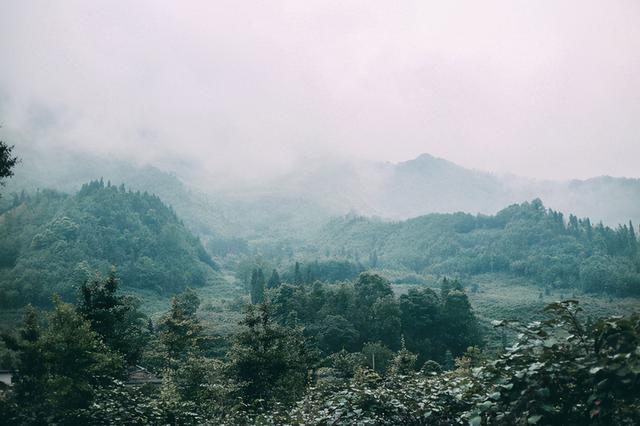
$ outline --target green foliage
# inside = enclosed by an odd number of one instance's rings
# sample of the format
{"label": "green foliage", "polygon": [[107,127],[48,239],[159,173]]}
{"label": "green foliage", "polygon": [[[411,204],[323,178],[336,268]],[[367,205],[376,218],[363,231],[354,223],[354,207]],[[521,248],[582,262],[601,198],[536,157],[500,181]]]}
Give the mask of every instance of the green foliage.
{"label": "green foliage", "polygon": [[170,310],[158,321],[158,330],[159,340],[162,344],[168,365],[173,366],[181,362],[193,352],[199,349],[202,339],[202,326],[196,316],[199,300],[193,297],[193,293],[187,292],[186,295],[175,296],[172,301]]}
{"label": "green foliage", "polygon": [[588,219],[579,219],[571,215],[567,223],[561,213],[545,208],[539,200],[508,207],[493,216],[463,214],[431,214],[400,222],[388,222],[351,216],[332,220],[317,236],[309,255],[324,253],[339,255],[346,252],[376,255],[378,267],[396,269],[426,274],[451,274],[456,273],[472,275],[501,272],[528,278],[544,286],[576,288],[595,293],[605,292],[622,296],[640,294],[640,262],[637,235],[631,223],[613,229],[599,224],[594,227]]}
{"label": "green foliage", "polygon": [[245,318],[242,322],[244,329],[237,334],[228,355],[228,376],[238,385],[238,394],[249,404],[275,400],[290,401],[300,397],[310,379],[310,371],[315,359],[315,352],[303,334],[301,328],[294,328],[280,325],[272,321],[270,304],[264,303],[258,306],[248,305]]}
{"label": "green foliage", "polygon": [[411,373],[415,371],[417,359],[417,355],[414,354],[407,350],[405,343],[404,337],[402,337],[400,350],[398,352],[394,357],[390,364],[390,370],[391,374],[402,375],[406,375]]}
{"label": "green foliage", "polygon": [[386,346],[380,342],[368,342],[363,345],[361,352],[365,360],[365,365],[370,369],[378,374],[382,374],[387,371],[387,368],[394,357],[394,352]]}
{"label": "green foliage", "polygon": [[251,301],[252,304],[259,304],[264,302],[265,280],[263,272],[261,268],[253,270],[251,278],[251,285],[250,289]]}
{"label": "green foliage", "polygon": [[[588,331],[578,316],[581,310],[575,301],[565,301],[549,305],[546,310],[552,316],[548,321],[531,323],[526,327],[515,325],[520,332],[520,339],[498,359],[486,364],[475,372],[476,376],[486,384],[487,392],[477,399],[477,415],[489,420],[494,424],[602,424],[637,424],[640,419],[640,392],[637,385],[640,374],[640,354],[637,349],[640,343],[640,317],[636,315],[627,318],[615,317],[600,321]],[[509,326],[508,322],[498,322],[497,326]]]}
{"label": "green foliage", "polygon": [[405,334],[407,347],[418,354],[420,363],[424,363],[428,358],[443,361],[445,352],[448,348],[456,356],[462,355],[467,347],[482,344],[481,333],[475,316],[465,293],[457,282],[451,281],[452,288],[460,289],[447,291],[443,299],[430,289],[412,289],[398,298],[393,295],[389,281],[377,275],[363,272],[354,284],[327,285],[317,282],[312,285],[293,286],[285,284],[270,293],[276,319],[284,324],[304,324],[306,334],[317,339],[320,349],[326,355],[342,350],[359,351],[366,342],[377,342],[395,351],[400,347],[400,335]]}
{"label": "green foliage", "polygon": [[17,157],[12,155],[14,147],[8,145],[4,142],[0,140],[0,185],[4,185],[4,179],[13,176],[13,170],[18,161]]}
{"label": "green foliage", "polygon": [[548,321],[516,326],[521,333],[519,340],[503,354],[494,359],[489,359],[476,349],[472,349],[456,361],[456,369],[443,374],[433,367],[426,371],[381,376],[369,370],[360,370],[348,380],[321,383],[309,389],[304,398],[289,410],[273,410],[268,418],[277,424],[351,425],[357,424],[396,425],[400,424],[423,425],[518,425],[522,424],[567,425],[601,424],[636,425],[640,419],[640,390],[637,385],[640,373],[640,354],[637,349],[640,342],[640,317],[636,315],[627,318],[615,317],[601,320],[588,331],[577,316],[579,309],[572,301],[551,304],[546,311],[552,316]]}
{"label": "green foliage", "polygon": [[285,270],[282,277],[283,281],[296,284],[300,284],[305,283],[310,284],[316,281],[320,281],[329,283],[356,279],[358,275],[364,271],[364,267],[360,263],[342,259],[326,259],[322,260],[316,260],[303,263],[299,262],[295,262],[289,269]]}
{"label": "green foliage", "polygon": [[102,280],[97,277],[91,281],[83,283],[80,289],[80,295],[78,299],[78,312],[90,321],[92,329],[100,335],[105,343],[111,350],[116,351],[124,355],[128,363],[132,365],[137,363],[148,340],[149,334],[146,317],[138,310],[139,302],[131,296],[124,296],[117,294],[119,282],[113,270],[106,279]]}
{"label": "green foliage", "polygon": [[281,282],[279,275],[276,269],[273,269],[271,275],[267,284],[267,288],[271,289],[276,288],[280,286]]}
{"label": "green foliage", "polygon": [[74,286],[78,286],[92,275],[91,270],[107,273],[113,265],[117,265],[124,287],[148,289],[161,293],[180,291],[189,286],[201,286],[214,277],[216,266],[204,250],[198,239],[188,232],[171,209],[163,204],[157,196],[128,192],[124,188],[106,185],[100,180],[85,185],[74,197],[51,191],[42,191],[4,214],[0,223],[0,303],[5,307],[27,302],[46,305],[54,292],[69,298],[76,296]]}
{"label": "green foliage", "polygon": [[26,313],[24,326],[17,340],[5,337],[5,341],[11,341],[10,346],[19,353],[19,362],[12,395],[18,408],[11,416],[16,424],[82,424],[86,422],[82,409],[87,409],[94,400],[97,389],[110,383],[116,378],[122,377],[124,370],[124,360],[122,356],[106,347],[96,332],[92,330],[91,323],[83,318],[72,306],[57,299],[54,310],[47,316],[47,327],[41,330],[34,310],[30,307]]}

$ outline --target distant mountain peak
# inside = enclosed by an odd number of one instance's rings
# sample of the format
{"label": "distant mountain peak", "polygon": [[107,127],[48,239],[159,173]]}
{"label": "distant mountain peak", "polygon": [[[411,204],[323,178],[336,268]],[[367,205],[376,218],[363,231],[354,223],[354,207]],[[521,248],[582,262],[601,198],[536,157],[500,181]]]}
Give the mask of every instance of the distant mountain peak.
{"label": "distant mountain peak", "polygon": [[468,170],[450,161],[427,153],[423,153],[413,159],[397,163],[396,166],[397,170],[417,171],[436,170],[451,170],[466,171]]}

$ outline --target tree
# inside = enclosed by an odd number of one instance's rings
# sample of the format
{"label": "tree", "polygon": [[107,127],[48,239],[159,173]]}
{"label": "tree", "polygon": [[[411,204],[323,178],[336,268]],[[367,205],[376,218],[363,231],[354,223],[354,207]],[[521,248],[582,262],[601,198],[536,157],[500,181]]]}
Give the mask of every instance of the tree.
{"label": "tree", "polygon": [[268,281],[267,288],[271,289],[279,287],[281,283],[279,275],[276,269],[273,269],[272,273]]}
{"label": "tree", "polygon": [[241,323],[244,329],[235,335],[233,344],[228,353],[228,375],[237,384],[240,396],[248,403],[256,402],[260,399],[267,401],[291,401],[301,396],[310,378],[309,372],[316,360],[316,354],[303,334],[301,328],[281,326],[271,319],[271,308],[267,302],[256,306],[248,304],[245,316]]}
{"label": "tree", "polygon": [[399,300],[401,315],[401,329],[406,339],[408,347],[419,354],[420,362],[424,362],[428,359],[436,358],[441,359],[445,349],[442,340],[441,327],[445,326],[441,319],[441,301],[437,294],[432,290],[428,288],[421,288],[420,290],[414,289],[410,289],[408,293],[401,295]]}
{"label": "tree", "polygon": [[13,176],[14,173],[13,170],[18,161],[17,157],[13,156],[13,150],[14,146],[10,146],[0,140],[0,185],[5,185],[4,179]]}
{"label": "tree", "polygon": [[46,369],[44,356],[39,341],[41,334],[41,330],[37,311],[29,304],[25,310],[23,325],[18,334],[18,339],[11,335],[3,334],[2,339],[8,348],[18,353],[17,373],[13,380],[13,390],[17,406],[26,409],[20,413],[25,422],[36,423],[39,415],[35,402],[44,400],[46,387]]}
{"label": "tree", "polygon": [[264,276],[263,272],[261,268],[258,268],[253,270],[251,281],[251,304],[257,304],[262,303],[264,300],[265,283]]}
{"label": "tree", "polygon": [[381,374],[385,372],[389,363],[394,358],[394,352],[390,349],[380,342],[366,342],[363,346],[361,351],[366,361],[367,366],[376,372]]}
{"label": "tree", "polygon": [[114,269],[104,281],[97,277],[81,285],[79,298],[77,306],[78,312],[90,321],[92,329],[100,335],[108,347],[123,354],[129,364],[135,364],[139,359],[149,337],[146,318],[138,309],[138,301],[130,297],[118,295],[119,282]]}
{"label": "tree", "polygon": [[447,348],[450,349],[454,356],[458,356],[464,353],[469,346],[479,345],[481,341],[480,331],[473,311],[466,295],[463,291],[453,290],[447,294],[443,304],[442,313],[444,326],[442,331],[445,333],[444,338]]}
{"label": "tree", "polygon": [[371,334],[368,338],[374,341],[380,341],[392,349],[398,348],[399,338],[401,331],[401,313],[398,301],[392,294],[379,298],[375,301],[372,307],[372,313]]}
{"label": "tree", "polygon": [[188,288],[185,291],[175,296],[178,305],[185,315],[191,317],[195,317],[197,313],[198,309],[200,305],[200,300],[195,290]]}
{"label": "tree", "polygon": [[406,375],[414,372],[417,360],[417,355],[414,354],[407,350],[405,343],[404,336],[401,337],[400,349],[392,360],[390,364],[390,372],[393,374],[402,375]]}
{"label": "tree", "polygon": [[25,323],[16,347],[19,351],[19,370],[16,377],[15,396],[20,408],[17,414],[18,418],[13,419],[15,424],[85,424],[83,410],[87,409],[93,401],[98,389],[110,385],[114,378],[123,378],[125,362],[122,356],[106,347],[96,332],[92,330],[90,322],[83,318],[72,305],[64,303],[57,297],[54,309],[48,316],[48,327],[40,332],[34,310],[28,309],[25,318]]}
{"label": "tree", "polygon": [[355,350],[358,340],[359,334],[351,322],[340,315],[327,315],[320,323],[318,327],[317,337],[320,349],[326,354],[330,354],[344,349],[349,350]]}
{"label": "tree", "polygon": [[299,285],[301,285],[303,283],[303,279],[302,274],[300,268],[300,264],[299,262],[295,262],[294,271],[294,284]]}
{"label": "tree", "polygon": [[[360,333],[361,341],[370,340],[376,331],[374,305],[378,299],[394,295],[389,281],[379,275],[367,273],[362,273],[354,285],[354,300],[355,304],[353,316],[353,322]],[[381,311],[387,308],[379,307]]]}
{"label": "tree", "polygon": [[158,324],[160,341],[166,352],[168,359],[170,365],[188,356],[191,351],[198,351],[202,338],[201,334],[202,328],[195,311],[190,310],[190,305],[186,304],[178,295],[172,299],[171,309],[160,320]]}

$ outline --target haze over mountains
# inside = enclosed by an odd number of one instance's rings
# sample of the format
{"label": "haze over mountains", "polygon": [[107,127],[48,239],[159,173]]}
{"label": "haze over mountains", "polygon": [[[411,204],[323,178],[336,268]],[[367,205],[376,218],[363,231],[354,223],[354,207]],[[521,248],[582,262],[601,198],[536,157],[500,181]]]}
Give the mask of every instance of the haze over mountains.
{"label": "haze over mountains", "polygon": [[267,233],[286,221],[288,228],[319,225],[331,216],[353,213],[396,220],[432,213],[462,212],[492,214],[511,204],[539,198],[550,208],[614,226],[632,220],[634,224],[640,223],[640,179],[602,176],[584,180],[556,181],[525,178],[512,175],[499,175],[464,168],[446,160],[425,154],[411,160],[398,163],[337,159],[310,160],[299,164],[289,173],[254,184],[230,182],[213,170],[196,170],[187,165],[168,171],[152,166],[71,151],[32,149],[27,144],[19,144],[15,150],[23,160],[6,189],[6,193],[39,188],[51,188],[71,192],[92,179],[100,178],[159,195],[166,202],[172,204],[196,233],[244,234],[260,231]]}

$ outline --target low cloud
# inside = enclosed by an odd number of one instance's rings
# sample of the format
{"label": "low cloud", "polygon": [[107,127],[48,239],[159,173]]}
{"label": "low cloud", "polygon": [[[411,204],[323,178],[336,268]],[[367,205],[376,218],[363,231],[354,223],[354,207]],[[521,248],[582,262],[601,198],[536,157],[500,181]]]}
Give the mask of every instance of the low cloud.
{"label": "low cloud", "polygon": [[545,178],[587,177],[601,174],[637,176],[637,159],[640,155],[640,26],[640,5],[632,0],[612,3],[589,1],[549,2],[393,2],[175,2],[150,0],[133,2],[76,2],[12,1],[0,4],[0,112],[3,125],[26,134],[31,143],[62,145],[172,167],[190,168],[250,179],[284,172],[308,158],[344,156],[381,161],[400,161],[427,152],[473,168]]}

